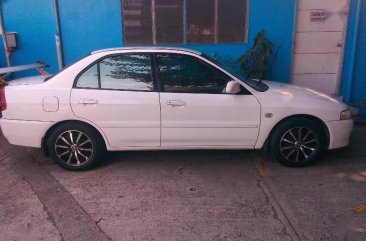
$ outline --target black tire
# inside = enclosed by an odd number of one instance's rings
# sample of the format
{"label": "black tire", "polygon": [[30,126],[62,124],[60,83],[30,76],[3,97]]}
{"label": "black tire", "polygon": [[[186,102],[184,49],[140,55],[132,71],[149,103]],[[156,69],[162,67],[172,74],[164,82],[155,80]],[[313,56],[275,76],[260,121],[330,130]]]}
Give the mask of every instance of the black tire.
{"label": "black tire", "polygon": [[61,125],[55,128],[50,135],[47,144],[49,152],[53,160],[60,166],[68,170],[79,171],[89,169],[95,166],[104,154],[105,150],[105,146],[103,141],[99,134],[94,129],[84,125],[72,122]]}
{"label": "black tire", "polygon": [[318,124],[310,120],[303,118],[294,118],[281,123],[273,132],[270,138],[270,142],[271,152],[279,162],[286,166],[297,167],[307,166],[317,161],[322,155],[326,149],[326,137],[323,128]]}

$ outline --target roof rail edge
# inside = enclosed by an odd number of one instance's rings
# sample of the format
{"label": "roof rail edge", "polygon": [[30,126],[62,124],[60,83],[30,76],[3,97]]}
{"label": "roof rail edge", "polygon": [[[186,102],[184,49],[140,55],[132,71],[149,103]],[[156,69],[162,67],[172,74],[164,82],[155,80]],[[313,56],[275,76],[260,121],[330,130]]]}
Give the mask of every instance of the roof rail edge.
{"label": "roof rail edge", "polygon": [[104,52],[114,51],[133,50],[169,50],[187,52],[192,53],[200,55],[203,53],[199,51],[186,48],[174,47],[155,47],[137,46],[135,47],[126,47],[110,48],[98,50],[91,52],[91,54],[96,54]]}

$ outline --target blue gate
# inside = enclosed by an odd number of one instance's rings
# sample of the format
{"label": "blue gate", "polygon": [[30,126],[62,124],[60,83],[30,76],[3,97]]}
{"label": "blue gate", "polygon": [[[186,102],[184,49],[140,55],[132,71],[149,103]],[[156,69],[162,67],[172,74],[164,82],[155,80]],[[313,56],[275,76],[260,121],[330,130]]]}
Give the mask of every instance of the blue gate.
{"label": "blue gate", "polygon": [[352,0],[351,7],[347,37],[347,43],[344,63],[342,87],[342,94],[346,102],[356,104],[356,106],[360,107],[360,115],[366,115],[366,1],[362,0]]}

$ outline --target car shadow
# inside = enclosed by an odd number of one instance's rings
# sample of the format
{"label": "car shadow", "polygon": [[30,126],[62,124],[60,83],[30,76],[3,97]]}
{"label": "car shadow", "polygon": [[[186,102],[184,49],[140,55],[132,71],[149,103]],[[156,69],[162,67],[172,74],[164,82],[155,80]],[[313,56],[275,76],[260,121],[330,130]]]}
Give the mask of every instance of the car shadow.
{"label": "car shadow", "polygon": [[169,163],[170,162],[186,164],[193,164],[196,162],[212,162],[216,161],[223,162],[233,160],[248,160],[248,152],[241,150],[171,150],[167,151],[163,150],[161,151],[119,151],[107,152],[104,159],[100,163],[97,168],[104,168],[122,163],[129,162],[144,163],[165,162]]}

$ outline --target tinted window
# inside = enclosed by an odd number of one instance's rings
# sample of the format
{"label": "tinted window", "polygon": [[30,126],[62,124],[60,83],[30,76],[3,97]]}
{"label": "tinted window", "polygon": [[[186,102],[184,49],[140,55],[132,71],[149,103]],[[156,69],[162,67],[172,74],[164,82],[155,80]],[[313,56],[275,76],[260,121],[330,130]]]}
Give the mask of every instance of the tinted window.
{"label": "tinted window", "polygon": [[185,1],[179,0],[155,0],[156,29],[156,43],[160,44],[183,43],[183,2]]}
{"label": "tinted window", "polygon": [[122,14],[123,19],[122,23],[124,32],[124,43],[136,45],[147,44],[160,44],[213,43],[222,43],[233,42],[240,43],[246,41],[248,0],[148,0],[121,0],[123,9]]}
{"label": "tinted window", "polygon": [[230,43],[245,42],[246,38],[247,6],[247,0],[228,0],[222,1],[218,1],[218,17],[217,24],[218,22],[217,31],[217,43]]}
{"label": "tinted window", "polygon": [[153,44],[152,19],[152,11],[151,9],[152,5],[151,0],[123,0],[122,2],[123,12],[122,10],[123,16],[123,38],[125,43],[130,44]]}
{"label": "tinted window", "polygon": [[216,33],[215,24],[215,6],[214,1],[210,0],[188,0],[187,2],[189,11],[188,12],[188,16],[187,18],[188,22],[187,27],[188,43],[215,43],[215,37]]}
{"label": "tinted window", "polygon": [[83,88],[98,88],[98,71],[97,64],[94,65],[88,69],[81,75],[80,76],[77,81],[76,87]]}
{"label": "tinted window", "polygon": [[175,54],[158,54],[157,59],[160,73],[159,74],[159,79],[163,82],[164,90],[167,92],[175,92],[198,93],[221,93],[230,79],[227,75],[214,67],[192,56]]}
{"label": "tinted window", "polygon": [[151,75],[151,69],[150,54],[123,54],[121,55],[108,57],[103,59],[83,72],[77,80],[76,87],[81,88],[91,88],[114,89],[122,90],[143,91],[153,91],[154,89],[153,81]]}
{"label": "tinted window", "polygon": [[133,90],[147,91],[151,91],[154,89],[152,80],[151,75],[151,71],[150,56],[146,54],[123,54],[125,55],[114,56],[103,59],[99,64],[101,88],[104,89]]}

